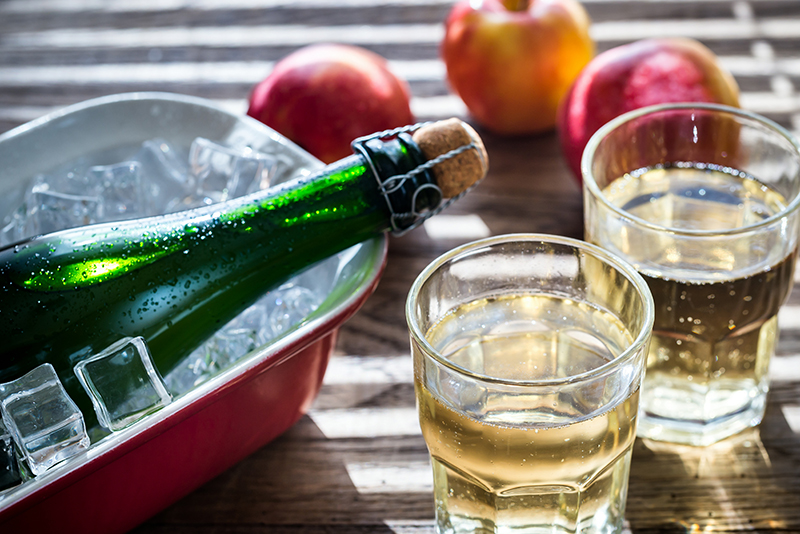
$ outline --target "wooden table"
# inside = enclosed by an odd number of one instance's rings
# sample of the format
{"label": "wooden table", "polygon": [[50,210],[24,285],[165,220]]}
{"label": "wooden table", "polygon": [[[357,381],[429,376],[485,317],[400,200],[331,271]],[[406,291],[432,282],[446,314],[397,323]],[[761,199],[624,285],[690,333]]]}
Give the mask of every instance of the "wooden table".
{"label": "wooden table", "polygon": [[[196,0],[0,0],[0,132],[62,106],[101,95],[138,90],[170,91],[202,96],[243,112],[250,87],[267,74],[274,62],[300,46],[319,41],[351,42],[383,54],[411,85],[414,111],[421,120],[466,114],[460,101],[448,93],[437,50],[450,0]],[[343,327],[321,392],[310,413],[286,434],[137,528],[135,533],[432,533],[431,478],[426,449],[416,422],[410,356],[402,304],[412,281],[421,269],[442,252],[481,235],[479,230],[456,237],[434,239],[421,227],[402,238],[391,238],[388,264],[379,287],[360,312]],[[800,532],[800,293],[795,292],[780,316],[782,330],[765,421],[759,429],[707,448],[668,446],[638,440],[635,444],[626,519],[631,532]],[[709,46],[735,75],[741,87],[743,107],[760,112],[795,130],[800,124],[800,6],[798,0],[585,0],[599,51],[640,38],[671,35],[695,36]],[[579,187],[566,170],[554,133],[506,139],[482,131],[492,163],[488,179],[447,212],[453,216],[478,215],[491,233],[538,232],[582,237],[582,201]]]}

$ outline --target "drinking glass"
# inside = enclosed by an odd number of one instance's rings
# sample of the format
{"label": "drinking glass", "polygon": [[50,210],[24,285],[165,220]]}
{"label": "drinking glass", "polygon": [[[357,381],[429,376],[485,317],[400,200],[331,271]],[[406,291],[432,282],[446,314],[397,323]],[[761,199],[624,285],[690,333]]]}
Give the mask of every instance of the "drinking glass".
{"label": "drinking glass", "polygon": [[645,283],[632,267],[599,248],[573,239],[534,234],[492,237],[456,248],[434,261],[419,275],[409,293],[406,310],[414,362],[415,386],[421,428],[432,460],[437,529],[438,533],[561,532],[618,532],[622,528],[632,444],[635,438],[638,400],[647,344],[654,316],[652,299]]}
{"label": "drinking glass", "polygon": [[777,312],[790,294],[797,251],[800,178],[800,151],[797,142],[786,130],[766,118],[734,108],[700,104],[672,104],[639,109],[617,118],[599,130],[588,143],[582,160],[586,240],[603,247],[634,265],[647,281],[656,303],[655,322],[640,405],[639,436],[692,445],[707,445],[759,424],[764,413],[768,388],[768,367],[778,336]]}

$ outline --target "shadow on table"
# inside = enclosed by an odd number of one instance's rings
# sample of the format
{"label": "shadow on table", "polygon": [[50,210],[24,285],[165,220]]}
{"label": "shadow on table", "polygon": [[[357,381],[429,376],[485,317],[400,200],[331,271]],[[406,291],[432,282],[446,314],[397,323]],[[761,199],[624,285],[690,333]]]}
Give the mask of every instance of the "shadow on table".
{"label": "shadow on table", "polygon": [[[384,534],[432,532],[433,502],[429,491],[366,491],[352,481],[347,465],[417,464],[428,458],[421,436],[356,437],[328,439],[310,417],[304,417],[287,433],[136,529],[133,534],[208,534],[264,531],[273,534]],[[770,402],[761,428],[750,430],[706,448],[675,445],[637,439],[634,449],[626,517],[631,532],[660,534],[723,531],[800,531],[800,435],[794,433],[779,403]]]}
{"label": "shadow on table", "polygon": [[792,431],[779,405],[769,403],[764,421],[759,428],[746,431],[709,447],[689,447],[638,439],[634,448],[626,518],[633,533],[704,532],[742,530],[770,530],[785,531],[800,528],[800,437]]}
{"label": "shadow on table", "polygon": [[190,532],[194,534],[248,532],[261,531],[273,534],[393,534],[397,531],[386,524],[387,519],[414,524],[426,523],[425,518],[433,517],[432,502],[429,492],[423,494],[411,493],[405,494],[359,493],[346,469],[347,455],[358,454],[359,445],[327,439],[310,418],[306,415],[288,432],[136,529],[131,534],[174,533]]}

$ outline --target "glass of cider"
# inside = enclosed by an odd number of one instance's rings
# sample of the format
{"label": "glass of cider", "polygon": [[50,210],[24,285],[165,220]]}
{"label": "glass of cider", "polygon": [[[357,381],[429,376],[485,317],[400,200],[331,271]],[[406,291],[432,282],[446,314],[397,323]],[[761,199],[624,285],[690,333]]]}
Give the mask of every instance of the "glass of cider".
{"label": "glass of cider", "polygon": [[622,529],[632,446],[635,439],[640,386],[654,314],[652,298],[643,280],[632,267],[596,246],[572,239],[545,235],[521,234],[489,238],[456,248],[434,261],[419,275],[409,293],[406,309],[414,363],[415,387],[420,424],[432,460],[437,533],[574,532],[613,533]]}
{"label": "glass of cider", "polygon": [[582,158],[586,240],[603,247],[635,266],[650,287],[657,309],[640,404],[639,436],[657,440],[700,446],[707,445],[759,424],[764,413],[768,388],[768,366],[778,338],[777,313],[791,291],[798,243],[798,206],[800,202],[800,146],[788,131],[766,118],[734,108],[700,104],[673,104],[639,109],[617,118],[600,129],[589,142]]}

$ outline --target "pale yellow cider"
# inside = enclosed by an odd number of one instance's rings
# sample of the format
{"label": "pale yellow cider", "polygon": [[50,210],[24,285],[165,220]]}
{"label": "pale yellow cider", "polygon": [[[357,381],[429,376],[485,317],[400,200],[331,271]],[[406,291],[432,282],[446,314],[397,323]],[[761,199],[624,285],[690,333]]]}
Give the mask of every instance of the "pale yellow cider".
{"label": "pale yellow cider", "polygon": [[[622,527],[631,449],[635,434],[638,386],[616,395],[598,384],[589,392],[573,395],[558,387],[525,395],[482,392],[467,385],[452,393],[453,386],[430,377],[416,382],[421,425],[433,462],[438,529],[442,532],[613,532]],[[630,334],[616,317],[590,305],[551,295],[507,295],[473,302],[450,313],[428,332],[427,339],[449,360],[473,372],[511,380],[537,381],[575,375],[604,365],[633,341]]]}
{"label": "pale yellow cider", "polygon": [[[655,321],[648,359],[641,404],[645,418],[642,429],[669,438],[695,429],[697,444],[714,441],[715,424],[737,418],[742,429],[760,419],[768,386],[768,365],[778,337],[777,312],[791,291],[797,248],[753,268],[744,267],[753,254],[768,255],[771,240],[782,239],[766,231],[756,239],[718,240],[719,246],[696,245],[691,237],[672,236],[665,232],[663,242],[658,239],[641,240],[636,247],[620,247],[625,258],[635,264],[651,289],[655,303]],[[787,202],[777,191],[738,171],[705,166],[648,169],[619,178],[602,191],[611,203],[652,224],[684,230],[723,231],[755,224],[781,211]]]}

